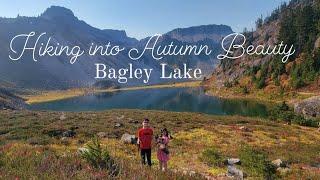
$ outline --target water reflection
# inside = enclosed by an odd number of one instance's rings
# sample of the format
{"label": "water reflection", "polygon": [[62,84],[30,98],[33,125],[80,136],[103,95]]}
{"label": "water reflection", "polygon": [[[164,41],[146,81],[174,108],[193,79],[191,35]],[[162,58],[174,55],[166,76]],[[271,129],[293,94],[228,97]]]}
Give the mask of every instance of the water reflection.
{"label": "water reflection", "polygon": [[204,90],[200,88],[169,88],[165,89],[150,89],[130,91],[123,91],[108,93],[102,93],[78,97],[67,99],[51,102],[35,104],[31,105],[31,109],[38,110],[70,111],[98,111],[110,109],[135,109],[158,110],[189,112],[199,112],[218,115],[233,115],[256,116],[261,116],[263,117],[267,115],[267,109],[266,105],[254,101],[246,100],[229,100],[205,95]]}

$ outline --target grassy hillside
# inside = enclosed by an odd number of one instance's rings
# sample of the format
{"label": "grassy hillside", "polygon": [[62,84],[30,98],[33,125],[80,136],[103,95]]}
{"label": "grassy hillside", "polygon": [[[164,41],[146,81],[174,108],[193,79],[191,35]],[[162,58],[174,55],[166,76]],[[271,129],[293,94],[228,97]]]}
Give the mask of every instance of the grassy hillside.
{"label": "grassy hillside", "polygon": [[[142,179],[146,178],[157,179],[200,179],[204,176],[224,178],[227,169],[223,161],[227,158],[241,158],[242,164],[237,167],[246,173],[249,179],[262,179],[268,177],[276,177],[284,179],[320,179],[320,162],[320,135],[317,129],[285,124],[278,122],[272,122],[268,120],[235,116],[213,116],[195,113],[184,113],[153,111],[127,110],[114,110],[102,112],[64,113],[58,112],[8,111],[0,111],[0,177],[7,179],[19,178],[24,179],[68,179],[72,178],[81,179],[101,179],[109,177],[108,170],[95,168],[79,156],[77,149],[86,145],[98,132],[105,132],[105,138],[101,139],[102,147],[106,147],[111,156],[119,166],[121,170],[116,178],[122,179],[131,178]],[[140,166],[138,153],[135,145],[122,144],[119,139],[123,133],[135,134],[140,125],[141,119],[149,117],[157,135],[161,127],[166,127],[171,131],[173,138],[170,143],[171,160],[169,162],[170,173],[159,173],[157,163],[155,152],[152,157],[154,165],[152,169]],[[270,165],[270,161],[280,159],[287,163],[290,170],[284,173],[276,172]],[[73,138],[62,138],[62,132],[72,128],[76,134]]]}

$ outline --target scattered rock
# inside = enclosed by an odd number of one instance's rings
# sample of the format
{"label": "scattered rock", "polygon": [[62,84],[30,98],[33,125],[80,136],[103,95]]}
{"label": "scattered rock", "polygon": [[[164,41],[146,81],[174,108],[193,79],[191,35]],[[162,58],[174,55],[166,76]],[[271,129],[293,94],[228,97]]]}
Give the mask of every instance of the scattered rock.
{"label": "scattered rock", "polygon": [[67,141],[67,137],[63,137],[62,136],[61,141]]}
{"label": "scattered rock", "polygon": [[124,126],[120,123],[116,123],[114,127],[118,128]]}
{"label": "scattered rock", "polygon": [[285,168],[280,167],[276,169],[278,170],[277,171],[281,174],[284,175],[290,172],[292,170],[290,168],[286,167]]}
{"label": "scattered rock", "polygon": [[87,152],[88,152],[90,151],[86,148],[78,148],[77,152],[79,153],[77,154],[81,154]]}
{"label": "scattered rock", "polygon": [[242,126],[238,128],[240,129],[239,130],[246,132],[251,132],[251,131],[248,127]]}
{"label": "scattered rock", "polygon": [[273,160],[271,163],[277,168],[282,167],[286,167],[286,164],[280,159],[275,159],[277,160]]}
{"label": "scattered rock", "polygon": [[320,47],[320,37],[315,41],[314,48],[317,49]]}
{"label": "scattered rock", "polygon": [[279,173],[284,175],[291,171],[291,170],[287,165],[287,164],[280,159],[275,159],[277,160],[274,160],[271,162],[276,168]]}
{"label": "scattered rock", "polygon": [[109,135],[105,132],[100,132],[96,134],[98,135],[97,136],[100,138],[105,138]]}
{"label": "scattered rock", "polygon": [[243,180],[244,178],[244,176],[243,171],[242,171],[238,169],[234,166],[233,165],[229,165],[228,167],[227,174],[229,176],[234,177],[234,178]]}
{"label": "scattered rock", "polygon": [[227,163],[228,165],[232,165],[237,164],[237,165],[241,164],[241,162],[239,158],[229,158],[228,160],[227,158]]}
{"label": "scattered rock", "polygon": [[188,171],[184,170],[182,173],[185,175],[189,174],[188,173]]}
{"label": "scattered rock", "polygon": [[189,174],[191,176],[195,176],[196,172],[194,171],[190,171]]}
{"label": "scattered rock", "polygon": [[66,117],[65,113],[61,113],[63,114],[58,118],[62,121],[66,119]]}
{"label": "scattered rock", "polygon": [[315,96],[317,97],[312,97],[295,104],[294,107],[294,111],[299,114],[303,115],[305,118],[316,117],[320,117],[320,96]]}
{"label": "scattered rock", "polygon": [[67,130],[69,131],[66,131],[62,133],[62,137],[74,137],[76,134],[76,132],[71,130]]}
{"label": "scattered rock", "polygon": [[137,144],[137,137],[136,139],[135,135],[131,135],[127,133],[126,133],[122,135],[121,140],[123,143],[132,144]]}

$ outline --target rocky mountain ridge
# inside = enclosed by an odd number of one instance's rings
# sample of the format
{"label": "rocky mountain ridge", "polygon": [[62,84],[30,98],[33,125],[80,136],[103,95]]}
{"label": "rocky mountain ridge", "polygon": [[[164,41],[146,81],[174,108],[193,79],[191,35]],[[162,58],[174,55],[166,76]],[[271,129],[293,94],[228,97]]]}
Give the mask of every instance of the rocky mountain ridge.
{"label": "rocky mountain ridge", "polygon": [[[15,84],[18,88],[47,89],[64,89],[78,87],[87,87],[92,85],[97,81],[94,79],[95,73],[95,68],[94,63],[103,63],[110,67],[118,69],[126,66],[131,62],[135,67],[146,68],[153,68],[156,78],[160,71],[159,62],[167,62],[172,67],[180,67],[185,61],[191,68],[202,67],[207,74],[210,73],[217,63],[215,56],[205,57],[187,56],[189,57],[166,57],[162,61],[158,62],[154,60],[148,55],[142,57],[140,61],[132,61],[127,56],[127,50],[115,57],[96,57],[84,55],[80,57],[76,63],[72,65],[67,62],[66,57],[43,57],[37,62],[32,62],[32,54],[29,53],[19,61],[13,62],[9,60],[8,55],[10,51],[8,47],[10,41],[15,35],[23,33],[29,33],[33,31],[37,34],[46,32],[48,36],[52,36],[52,42],[58,42],[65,45],[79,45],[83,49],[87,49],[91,43],[102,45],[108,42],[114,45],[119,45],[127,47],[135,47],[144,48],[145,40],[139,41],[133,38],[128,37],[124,31],[106,29],[102,30],[92,27],[85,22],[78,19],[71,10],[61,7],[53,6],[37,17],[27,17],[19,16],[16,18],[0,18],[0,53],[0,78],[5,81]],[[222,25],[209,25],[203,26],[177,29],[163,35],[160,45],[168,44],[171,40],[178,44],[193,44],[208,43],[216,48],[222,37],[232,31],[230,27]],[[150,81],[156,83],[162,82],[155,78]],[[138,82],[133,81],[129,85],[137,85]],[[20,49],[23,44],[22,42],[18,46]],[[29,41],[34,43],[34,40]]]}

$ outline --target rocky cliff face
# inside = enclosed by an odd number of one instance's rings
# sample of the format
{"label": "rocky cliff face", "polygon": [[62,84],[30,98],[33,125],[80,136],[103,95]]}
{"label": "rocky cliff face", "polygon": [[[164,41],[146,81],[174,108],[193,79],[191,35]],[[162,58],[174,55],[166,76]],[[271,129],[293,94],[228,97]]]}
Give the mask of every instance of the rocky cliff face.
{"label": "rocky cliff face", "polygon": [[[220,87],[224,85],[225,82],[232,82],[236,80],[241,78],[246,75],[245,72],[249,69],[262,64],[266,62],[271,60],[272,56],[250,56],[246,54],[240,58],[236,59],[226,59],[222,60],[218,67],[214,70],[213,77],[215,80],[214,84]],[[247,40],[247,45],[251,44],[256,47],[261,44],[268,46],[274,46],[278,41],[277,36],[279,32],[279,21],[275,21],[267,24],[259,28],[255,31],[251,32],[247,32],[248,42]],[[238,56],[240,52],[239,51],[233,56]]]}

